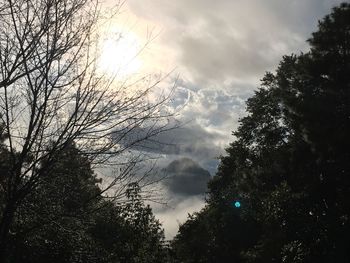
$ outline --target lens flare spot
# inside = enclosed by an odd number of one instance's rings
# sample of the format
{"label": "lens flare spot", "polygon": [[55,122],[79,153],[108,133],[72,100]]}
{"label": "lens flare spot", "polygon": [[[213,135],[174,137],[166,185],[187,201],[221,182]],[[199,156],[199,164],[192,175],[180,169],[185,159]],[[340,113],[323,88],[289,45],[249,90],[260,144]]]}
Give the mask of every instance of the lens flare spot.
{"label": "lens flare spot", "polygon": [[241,203],[238,201],[236,201],[233,203],[236,208],[240,208],[241,207]]}

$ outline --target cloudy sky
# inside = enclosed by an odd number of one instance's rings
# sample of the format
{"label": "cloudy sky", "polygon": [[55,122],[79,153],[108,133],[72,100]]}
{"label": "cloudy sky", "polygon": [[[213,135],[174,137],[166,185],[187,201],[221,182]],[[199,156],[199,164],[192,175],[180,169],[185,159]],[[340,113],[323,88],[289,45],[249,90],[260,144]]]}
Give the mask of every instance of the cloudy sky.
{"label": "cloudy sky", "polygon": [[175,93],[169,106],[177,110],[177,118],[187,125],[163,135],[158,140],[174,144],[157,150],[163,155],[159,163],[171,177],[163,185],[170,202],[167,207],[154,206],[154,211],[165,227],[167,238],[171,238],[176,232],[179,224],[185,220],[188,213],[199,210],[204,204],[205,183],[215,172],[218,156],[224,153],[225,146],[233,139],[232,132],[237,126],[238,118],[244,116],[244,102],[259,85],[259,81],[267,70],[273,71],[284,54],[298,53],[309,49],[306,40],[317,27],[317,21],[330,11],[331,7],[342,2],[337,0],[215,0],[127,0],[122,10],[118,23],[142,43],[151,40],[140,56],[140,60],[136,63],[140,72],[153,72],[159,74],[170,74],[161,85],[170,87],[176,83]]}

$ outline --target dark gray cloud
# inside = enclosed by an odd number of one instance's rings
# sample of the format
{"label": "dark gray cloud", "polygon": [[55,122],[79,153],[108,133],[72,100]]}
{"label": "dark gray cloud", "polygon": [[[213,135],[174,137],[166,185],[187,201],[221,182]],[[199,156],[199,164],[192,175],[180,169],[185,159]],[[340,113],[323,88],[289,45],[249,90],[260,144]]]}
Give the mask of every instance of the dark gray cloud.
{"label": "dark gray cloud", "polygon": [[191,159],[187,158],[181,158],[170,163],[164,170],[167,176],[168,177],[164,180],[164,184],[171,193],[180,196],[188,196],[203,195],[207,190],[207,184],[210,178],[210,173],[204,169]]}
{"label": "dark gray cloud", "polygon": [[[194,123],[191,123],[186,126],[180,127],[157,133],[157,130],[152,131],[153,128],[136,128],[126,133],[121,133],[115,132],[114,136],[121,144],[126,145],[130,144],[132,148],[137,150],[155,153],[179,155],[181,154],[194,155],[198,155],[208,159],[212,153],[212,157],[216,156],[219,152],[219,148],[212,145],[214,141],[220,134],[211,133],[207,132],[201,127]],[[153,135],[147,138],[151,132]]]}

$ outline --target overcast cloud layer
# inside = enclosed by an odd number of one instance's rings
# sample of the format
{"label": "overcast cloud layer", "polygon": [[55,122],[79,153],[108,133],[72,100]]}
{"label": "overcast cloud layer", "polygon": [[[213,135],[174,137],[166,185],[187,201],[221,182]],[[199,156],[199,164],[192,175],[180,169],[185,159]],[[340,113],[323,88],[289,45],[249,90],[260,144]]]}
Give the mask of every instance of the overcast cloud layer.
{"label": "overcast cloud layer", "polygon": [[[238,126],[238,119],[244,115],[244,103],[257,87],[265,71],[274,70],[283,55],[307,51],[308,47],[306,40],[317,27],[317,21],[330,12],[331,8],[341,2],[337,0],[292,0],[288,1],[274,0],[179,0],[175,1],[165,0],[127,0],[126,8],[144,24],[150,24],[161,32],[150,48],[154,65],[160,70],[165,71],[176,67],[175,73],[179,74],[175,95],[170,106],[179,110],[179,119],[190,124],[180,129],[160,136],[158,140],[178,144],[174,146],[163,146],[152,150],[163,154],[164,159],[159,162],[165,167],[172,161],[184,157],[192,158],[213,175],[218,162],[216,157],[224,153],[224,149],[232,139],[231,132]],[[178,192],[178,196],[171,195],[174,200],[172,209],[155,209],[156,213],[162,221],[166,229],[167,237],[170,238],[176,233],[178,222],[185,220],[187,213],[198,210],[205,203],[202,195],[192,195],[186,198]],[[179,220],[174,222],[173,217]]]}

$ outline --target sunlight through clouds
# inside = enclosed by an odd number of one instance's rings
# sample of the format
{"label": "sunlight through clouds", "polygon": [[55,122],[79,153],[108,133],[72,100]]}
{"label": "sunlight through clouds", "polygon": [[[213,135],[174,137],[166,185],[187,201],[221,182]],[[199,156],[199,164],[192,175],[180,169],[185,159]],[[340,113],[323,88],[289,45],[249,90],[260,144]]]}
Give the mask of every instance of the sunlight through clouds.
{"label": "sunlight through clouds", "polygon": [[102,42],[101,49],[101,54],[99,60],[99,66],[100,70],[109,75],[114,75],[118,78],[126,77],[139,71],[142,65],[142,61],[139,55],[142,46],[139,39],[135,33],[116,27],[104,33],[105,35]]}

